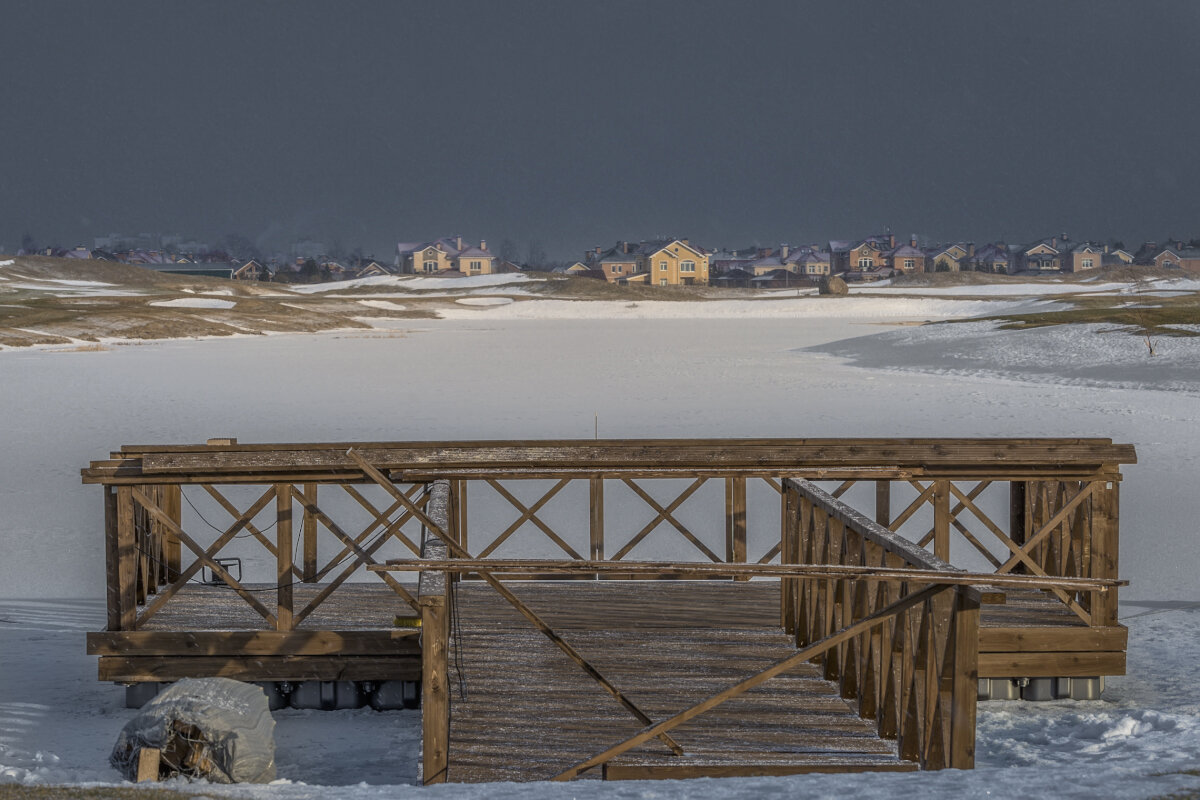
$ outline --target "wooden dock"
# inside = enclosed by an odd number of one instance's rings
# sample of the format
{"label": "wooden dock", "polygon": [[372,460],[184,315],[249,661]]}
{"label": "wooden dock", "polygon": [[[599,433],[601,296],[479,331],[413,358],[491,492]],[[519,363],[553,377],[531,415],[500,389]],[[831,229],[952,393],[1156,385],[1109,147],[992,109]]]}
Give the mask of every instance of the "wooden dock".
{"label": "wooden dock", "polygon": [[[84,481],[104,486],[109,625],[87,639],[102,680],[131,684],[217,675],[289,686],[306,681],[422,681],[423,782],[791,774],[796,772],[971,767],[978,679],[1091,678],[1124,673],[1126,631],[1116,620],[1119,465],[1135,461],[1132,448],[1098,439],[1016,440],[784,440],[384,443],[241,445],[226,439],[205,445],[129,446],[84,470]],[[230,541],[252,536],[276,563],[274,584],[243,583],[219,557]],[[686,515],[710,480],[724,483],[724,505],[713,510],[723,544]],[[621,531],[605,520],[617,488],[649,514],[645,526]],[[518,530],[543,536],[549,559],[518,561],[497,557]],[[580,522],[568,524],[546,513],[573,482],[587,487]],[[195,524],[187,493],[203,492],[228,513],[227,527]],[[952,538],[983,555],[993,572],[965,572],[949,562]],[[666,536],[693,561],[634,561],[646,544]],[[500,498],[516,516],[505,519],[473,501],[480,489]],[[867,486],[874,502],[863,510],[846,504],[856,488]],[[257,486],[254,502],[231,499],[232,485]],[[758,481],[777,499],[772,505],[746,489]],[[396,617],[419,614],[422,628],[396,627]],[[539,484],[540,498],[514,488],[523,481]],[[383,559],[389,542],[411,555]],[[360,510],[357,522],[341,516],[346,502]]]}

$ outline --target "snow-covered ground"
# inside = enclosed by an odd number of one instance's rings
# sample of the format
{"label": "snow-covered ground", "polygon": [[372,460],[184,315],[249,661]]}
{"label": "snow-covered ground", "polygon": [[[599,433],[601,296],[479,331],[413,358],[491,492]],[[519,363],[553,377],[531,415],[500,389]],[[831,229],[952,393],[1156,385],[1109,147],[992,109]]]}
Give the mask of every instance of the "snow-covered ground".
{"label": "snow-covered ground", "polygon": [[[842,315],[798,313],[800,300],[753,301],[762,312],[634,314],[611,308],[591,320],[547,300],[455,309],[445,319],[394,321],[403,336],[381,336],[379,331],[128,345],[101,352],[0,351],[0,409],[5,413],[5,458],[0,463],[0,594],[13,598],[0,604],[0,780],[31,782],[116,781],[106,754],[130,712],[122,707],[122,690],[94,681],[95,660],[83,654],[83,632],[103,627],[100,491],[79,485],[78,468],[121,443],[199,441],[212,436],[237,436],[243,441],[532,438],[588,438],[597,419],[603,437],[744,436],[1102,436],[1137,445],[1140,463],[1126,468],[1122,494],[1122,574],[1134,583],[1122,593],[1122,614],[1130,629],[1129,676],[1110,679],[1102,702],[981,703],[977,742],[979,768],[970,772],[677,782],[431,788],[395,786],[415,779],[416,713],[280,711],[277,735],[280,786],[204,790],[265,797],[725,797],[846,796],[1147,797],[1200,788],[1200,778],[1180,773],[1200,762],[1200,697],[1191,678],[1200,655],[1200,593],[1193,578],[1200,559],[1200,498],[1194,489],[1200,450],[1200,338],[1160,340],[1160,356],[1148,360],[1138,338],[1070,327],[1001,333],[982,323],[913,326],[900,323],[973,314],[974,300],[851,297],[834,300]],[[519,309],[537,305],[553,312],[521,319]],[[637,307],[723,305],[719,303],[637,303]],[[985,304],[987,314],[1023,300]]]}

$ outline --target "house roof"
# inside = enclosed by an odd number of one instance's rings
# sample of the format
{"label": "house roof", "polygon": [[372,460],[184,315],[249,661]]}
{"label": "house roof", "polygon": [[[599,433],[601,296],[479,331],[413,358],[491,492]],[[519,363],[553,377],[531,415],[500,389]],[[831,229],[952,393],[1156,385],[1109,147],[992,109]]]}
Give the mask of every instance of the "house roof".
{"label": "house roof", "polygon": [[924,252],[918,248],[912,246],[911,244],[906,243],[889,251],[888,255],[893,256],[924,256]]}

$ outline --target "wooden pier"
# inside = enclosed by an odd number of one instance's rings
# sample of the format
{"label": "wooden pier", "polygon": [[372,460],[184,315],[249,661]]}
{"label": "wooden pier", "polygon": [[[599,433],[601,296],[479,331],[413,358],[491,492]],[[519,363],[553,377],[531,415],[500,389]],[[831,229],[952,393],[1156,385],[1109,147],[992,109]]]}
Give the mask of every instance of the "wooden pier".
{"label": "wooden pier", "polygon": [[[819,440],[659,440],[241,445],[230,439],[203,445],[127,447],[83,470],[84,481],[104,486],[108,629],[87,637],[102,680],[131,684],[215,675],[287,685],[308,681],[422,681],[423,782],[751,775],[972,766],[978,679],[1094,678],[1124,673],[1126,630],[1116,621],[1119,468],[1135,461],[1134,448],[1099,439]],[[235,541],[256,543],[271,561],[271,581],[245,579],[222,554]],[[630,503],[644,510],[644,523],[628,524]],[[420,629],[396,624],[419,614]],[[961,554],[974,572],[951,565]],[[214,526],[212,508],[227,516]]]}

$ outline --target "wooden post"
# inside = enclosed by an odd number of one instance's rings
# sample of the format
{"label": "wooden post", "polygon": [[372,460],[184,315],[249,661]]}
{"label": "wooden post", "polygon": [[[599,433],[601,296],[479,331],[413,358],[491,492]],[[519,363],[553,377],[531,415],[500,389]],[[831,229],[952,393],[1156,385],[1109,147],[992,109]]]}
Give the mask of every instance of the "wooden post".
{"label": "wooden post", "polygon": [[[781,563],[786,564],[800,563],[799,553],[800,545],[800,518],[799,495],[784,483],[782,499],[783,507],[783,527],[781,533]],[[781,623],[788,634],[796,634],[798,578],[781,579]]]}
{"label": "wooden post", "polygon": [[[1091,564],[1091,577],[1115,579],[1119,577],[1119,482],[1113,481],[1108,483],[1093,496]],[[1118,624],[1118,589],[1111,588],[1104,592],[1094,592],[1091,605],[1092,617],[1091,624],[1095,626],[1113,626]]]}
{"label": "wooden post", "polygon": [[886,527],[890,526],[891,520],[891,481],[886,479],[876,480],[876,504],[875,521],[882,526]]}
{"label": "wooden post", "polygon": [[951,697],[951,713],[950,750],[947,766],[954,769],[970,769],[974,768],[978,679],[978,650],[980,606],[970,597],[970,593],[961,588],[955,591],[952,639],[948,646],[952,649],[953,667]]}
{"label": "wooden post", "polygon": [[302,571],[302,582],[312,583],[317,581],[318,564],[317,525],[318,521],[315,516],[308,511],[308,506],[316,506],[318,498],[318,485],[311,483],[305,483],[303,489],[305,505],[302,516],[302,534],[303,542]]}
{"label": "wooden post", "polygon": [[726,563],[745,563],[747,557],[746,481],[746,477],[727,477],[726,483]]}
{"label": "wooden post", "polygon": [[116,553],[118,564],[117,572],[119,592],[119,630],[133,630],[136,626],[136,615],[137,561],[138,557],[134,513],[134,505],[131,486],[124,485],[117,488],[116,509]]}
{"label": "wooden post", "polygon": [[591,560],[604,560],[604,478],[600,476],[592,476],[589,481],[589,501],[590,519],[589,556]]}
{"label": "wooden post", "polygon": [[277,596],[276,629],[282,631],[293,630],[293,537],[291,484],[276,484],[277,536]]}
{"label": "wooden post", "polygon": [[157,748],[143,747],[138,750],[136,782],[157,782],[159,778],[159,772],[161,757],[161,750]]}
{"label": "wooden post", "polygon": [[951,517],[950,512],[950,489],[948,480],[936,480],[933,498],[934,514],[934,553],[936,557],[948,562],[950,561],[950,542],[949,537]]}
{"label": "wooden post", "polygon": [[422,624],[421,645],[422,663],[422,784],[446,783],[448,766],[450,709],[448,659],[449,618],[444,594],[421,596],[420,605]]}
{"label": "wooden post", "polygon": [[107,617],[107,630],[112,631],[120,630],[121,622],[121,588],[119,569],[117,525],[118,514],[117,507],[117,496],[114,487],[106,485],[103,488],[105,531],[106,595]]}
{"label": "wooden post", "polygon": [[[1028,482],[1015,480],[1010,482],[1009,523],[1009,536],[1012,541],[1019,546],[1023,546],[1028,536],[1028,526],[1027,503]],[[1016,565],[1012,570],[1014,574],[1026,572],[1025,564],[1021,563]]]}
{"label": "wooden post", "polygon": [[[164,553],[167,573],[166,578],[167,582],[173,582],[178,579],[182,569],[182,544],[172,531],[168,529],[163,532],[164,542]],[[182,527],[182,486],[178,484],[164,485],[164,504],[163,509],[177,526]]]}

